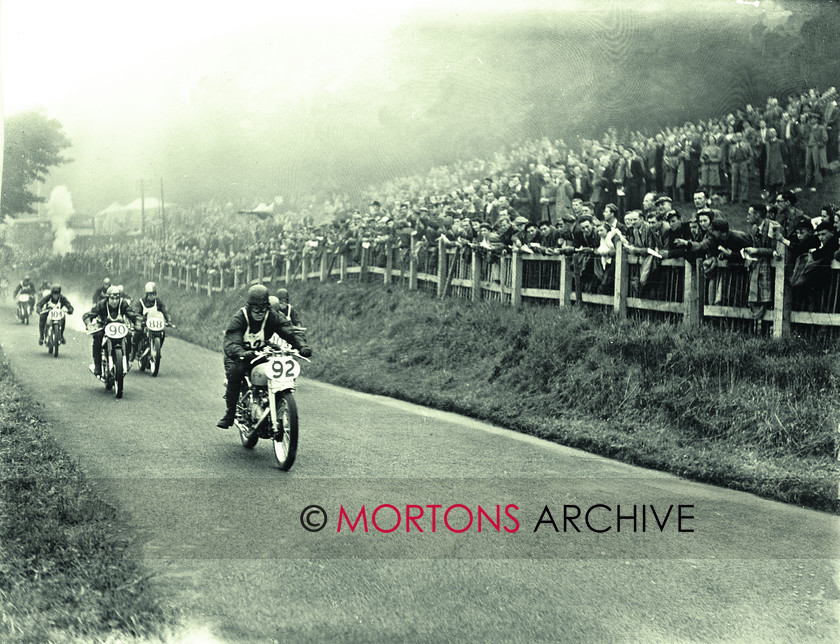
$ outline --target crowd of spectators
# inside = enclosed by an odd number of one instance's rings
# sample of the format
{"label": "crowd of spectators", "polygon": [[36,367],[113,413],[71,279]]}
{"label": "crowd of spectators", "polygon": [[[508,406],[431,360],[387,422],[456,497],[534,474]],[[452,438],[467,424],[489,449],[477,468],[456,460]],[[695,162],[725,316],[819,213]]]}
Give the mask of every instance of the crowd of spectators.
{"label": "crowd of spectators", "polygon": [[[218,271],[245,266],[253,256],[292,258],[388,245],[405,256],[413,245],[416,253],[435,253],[439,239],[494,259],[512,250],[532,254],[572,254],[576,277],[589,292],[612,292],[613,260],[617,244],[642,258],[636,287],[642,293],[656,290],[659,261],[671,257],[701,258],[708,275],[724,264],[742,264],[750,270],[749,304],[760,314],[771,302],[769,266],[780,240],[787,246],[790,282],[812,301],[818,297],[837,249],[840,219],[833,204],[825,204],[818,214],[797,210],[797,194],[819,190],[825,175],[839,164],[837,90],[833,87],[789,96],[783,106],[772,96],[762,108],[751,105],[706,122],[689,122],[651,134],[610,129],[599,139],[582,139],[573,147],[560,140],[534,139],[487,159],[473,159],[431,169],[427,175],[398,178],[364,192],[359,208],[348,195],[332,197],[316,209],[314,200],[302,211],[266,216],[240,214],[216,203],[191,211],[170,212],[166,242],[148,236],[109,248],[91,248],[82,254],[104,256],[117,249],[140,257]],[[736,230],[721,216],[720,203],[741,203],[748,212],[746,230]]]}

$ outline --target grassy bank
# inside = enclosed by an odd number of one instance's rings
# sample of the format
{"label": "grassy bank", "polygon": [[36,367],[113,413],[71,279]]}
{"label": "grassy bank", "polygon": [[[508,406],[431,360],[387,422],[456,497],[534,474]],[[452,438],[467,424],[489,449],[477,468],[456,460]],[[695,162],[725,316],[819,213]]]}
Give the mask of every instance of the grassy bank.
{"label": "grassy bank", "polygon": [[[451,298],[441,302],[425,294],[373,284],[292,284],[292,302],[298,304],[316,357],[303,371],[308,377],[467,415],[612,458],[771,498],[825,510],[836,509],[837,467],[835,439],[840,413],[836,405],[840,384],[836,354],[815,351],[796,339],[777,341],[704,328],[692,331],[666,324],[618,321],[605,314],[531,306],[517,311],[487,303],[472,304]],[[189,293],[162,284],[158,287],[179,325],[176,336],[219,351],[222,331],[231,314],[243,303],[243,292],[213,295]],[[125,283],[129,293],[140,293],[143,280],[112,276]],[[98,278],[84,281],[84,290],[95,288]]]}
{"label": "grassy bank", "polygon": [[130,546],[115,510],[98,498],[74,463],[51,436],[50,427],[38,415],[38,405],[21,389],[0,351],[0,470],[3,474],[0,495],[0,642],[95,642],[158,637],[174,617],[163,605],[160,592],[140,563],[130,557]]}

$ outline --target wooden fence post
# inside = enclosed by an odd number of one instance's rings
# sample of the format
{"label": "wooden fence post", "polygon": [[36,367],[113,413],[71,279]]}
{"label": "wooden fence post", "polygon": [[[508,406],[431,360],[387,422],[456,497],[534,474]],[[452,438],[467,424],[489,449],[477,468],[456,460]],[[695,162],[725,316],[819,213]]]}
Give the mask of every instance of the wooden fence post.
{"label": "wooden fence post", "polygon": [[328,264],[328,252],[326,248],[323,248],[322,253],[320,259],[320,280],[322,283],[328,281],[328,270],[327,272]]}
{"label": "wooden fence post", "polygon": [[310,271],[311,257],[305,250],[302,255],[301,268],[301,281],[306,282]]}
{"label": "wooden fence post", "polygon": [[785,269],[787,257],[787,248],[783,243],[779,242],[777,244],[778,261],[776,259],[774,286],[773,328],[772,333],[773,337],[779,339],[786,336],[790,333],[791,315],[791,292],[787,285],[785,273]]}
{"label": "wooden fence post", "polygon": [[475,302],[480,299],[480,281],[482,266],[478,253],[473,247],[471,260],[472,284],[471,301]]}
{"label": "wooden fence post", "polygon": [[417,275],[418,271],[417,264],[417,256],[416,235],[412,234],[410,238],[409,257],[409,274],[408,287],[409,291],[417,289]]}
{"label": "wooden fence post", "polygon": [[292,280],[292,262],[291,257],[287,256],[285,260],[285,283],[290,284]]}
{"label": "wooden fence post", "polygon": [[370,243],[368,242],[363,242],[361,250],[360,280],[362,282],[366,282],[367,280],[368,267],[370,255],[370,246],[365,247],[365,243]]}
{"label": "wooden fence post", "polygon": [[437,291],[437,297],[442,299],[445,286],[446,276],[446,268],[447,260],[446,249],[443,235],[441,235],[438,240],[438,261],[437,274],[438,278]]}
{"label": "wooden fence post", "polygon": [[560,291],[559,306],[564,307],[570,306],[571,304],[572,277],[569,264],[570,262],[570,256],[564,253],[561,257]]}
{"label": "wooden fence post", "polygon": [[347,250],[346,248],[341,251],[339,259],[339,281],[343,283],[346,281],[347,273]]}
{"label": "wooden fence post", "polygon": [[684,263],[684,286],[683,309],[683,322],[686,326],[693,327],[699,326],[701,317],[702,307],[702,294],[700,289],[701,281],[701,270],[699,270],[699,265],[685,258]]}
{"label": "wooden fence post", "polygon": [[383,279],[385,285],[390,285],[392,280],[393,266],[393,249],[390,242],[387,242],[385,246],[386,260],[386,264],[384,274],[384,281]]}
{"label": "wooden fence post", "polygon": [[512,253],[511,266],[511,306],[518,307],[521,303],[522,274],[523,270],[523,260],[522,255],[519,250],[515,248]]}
{"label": "wooden fence post", "polygon": [[[625,318],[627,314],[627,303],[629,279],[629,270],[626,251],[623,244],[620,240],[616,245],[614,280],[613,309],[615,315],[621,318]],[[600,261],[600,258],[596,256],[594,261]]]}

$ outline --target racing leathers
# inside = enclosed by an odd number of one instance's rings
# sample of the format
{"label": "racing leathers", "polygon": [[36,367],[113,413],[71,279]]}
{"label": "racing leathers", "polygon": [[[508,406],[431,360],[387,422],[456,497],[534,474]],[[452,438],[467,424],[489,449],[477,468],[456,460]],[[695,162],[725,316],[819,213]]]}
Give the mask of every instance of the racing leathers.
{"label": "racing leathers", "polygon": [[[139,351],[145,324],[146,318],[149,313],[159,312],[163,317],[166,323],[170,324],[170,316],[163,301],[158,296],[139,298],[134,304],[134,310],[137,315],[138,322],[134,334],[133,343],[135,354]],[[165,339],[165,335],[161,335],[161,347]],[[131,359],[139,359],[140,355],[133,355]]]}
{"label": "racing leathers", "polygon": [[[112,306],[107,298],[95,305],[82,316],[86,326],[94,322],[103,328],[93,334],[92,356],[94,363],[94,374],[100,376],[102,372],[101,355],[102,341],[104,334],[104,327],[110,322],[120,321],[124,323],[127,321],[136,327],[137,323],[137,315],[124,300],[120,300],[116,307]],[[130,346],[130,333],[127,337]],[[129,345],[128,350],[129,354],[131,349]]]}
{"label": "racing leathers", "polygon": [[[68,299],[65,296],[58,293],[54,294],[51,293],[37,302],[36,309],[39,314],[39,344],[43,343],[48,315],[50,309],[58,309],[65,308],[67,314],[72,314],[74,310]],[[60,329],[61,335],[60,340],[62,344],[65,344],[64,333],[66,322],[66,316],[60,321]]]}
{"label": "racing leathers", "polygon": [[223,341],[224,361],[227,382],[225,395],[226,407],[226,416],[217,424],[221,427],[230,427],[233,423],[238,397],[246,375],[253,366],[254,352],[265,346],[275,333],[306,357],[312,354],[302,334],[296,332],[288,319],[281,315],[269,310],[260,322],[251,317],[248,306],[244,306],[232,317],[225,332]]}

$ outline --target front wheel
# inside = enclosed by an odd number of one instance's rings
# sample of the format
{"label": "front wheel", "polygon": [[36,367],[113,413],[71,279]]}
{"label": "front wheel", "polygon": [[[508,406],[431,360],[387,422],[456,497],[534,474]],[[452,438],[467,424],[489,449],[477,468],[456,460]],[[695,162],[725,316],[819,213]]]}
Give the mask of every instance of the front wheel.
{"label": "front wheel", "polygon": [[52,351],[53,355],[57,358],[59,356],[60,336],[60,329],[53,328],[53,332],[51,333]]}
{"label": "front wheel", "polygon": [[116,388],[116,398],[122,398],[123,394],[124,376],[125,375],[123,365],[123,356],[122,349],[116,348],[114,351],[114,362],[115,372],[114,377]]}
{"label": "front wheel", "polygon": [[160,366],[161,340],[157,336],[151,339],[150,348],[150,366],[153,378],[158,375]]}
{"label": "front wheel", "polygon": [[285,471],[290,469],[294,463],[298,445],[298,414],[294,394],[290,391],[276,393],[276,406],[278,417],[278,431],[273,441],[274,453],[278,468]]}

